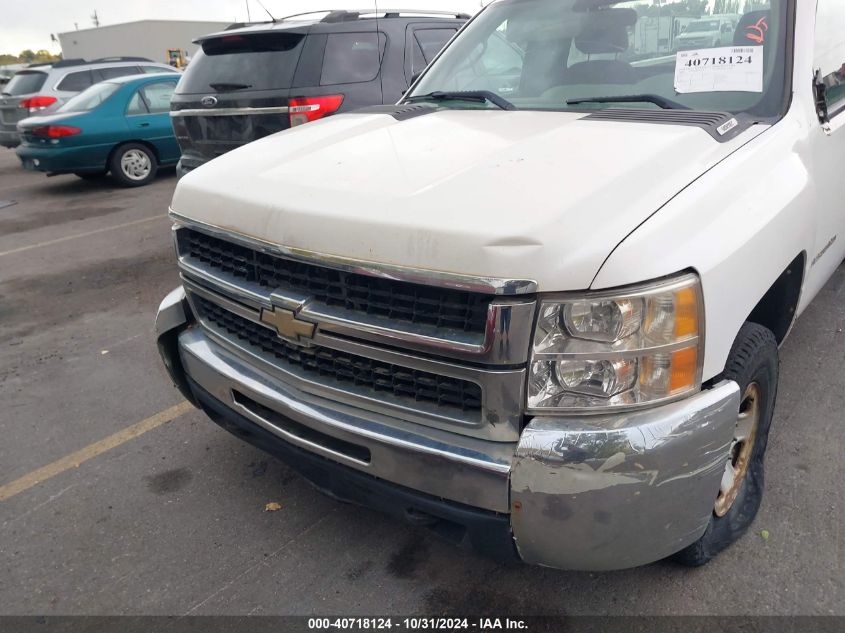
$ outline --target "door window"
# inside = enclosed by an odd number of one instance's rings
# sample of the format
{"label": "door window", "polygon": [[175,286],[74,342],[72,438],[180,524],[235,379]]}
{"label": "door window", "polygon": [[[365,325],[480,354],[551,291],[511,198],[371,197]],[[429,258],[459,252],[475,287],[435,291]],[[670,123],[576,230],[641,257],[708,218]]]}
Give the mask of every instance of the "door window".
{"label": "door window", "polygon": [[367,82],[376,78],[379,72],[384,52],[386,40],[384,34],[365,33],[328,34],[324,58],[320,85],[326,85]]}
{"label": "door window", "polygon": [[68,74],[61,80],[57,86],[58,90],[74,92],[80,92],[95,84],[91,72],[86,70],[87,71],[73,72]]}
{"label": "door window", "polygon": [[456,32],[456,29],[415,29],[413,37],[411,72],[412,76],[423,70],[429,64]]}
{"label": "door window", "polygon": [[175,88],[176,84],[173,80],[145,85],[135,93],[127,106],[127,115],[146,114],[155,114],[170,112],[170,104]]}
{"label": "door window", "polygon": [[149,84],[142,89],[143,95],[151,114],[170,112],[170,103],[175,89],[176,83],[171,81]]}
{"label": "door window", "polygon": [[114,67],[105,67],[97,70],[103,79],[106,80],[124,76],[139,74],[140,70],[138,66],[116,66]]}
{"label": "door window", "polygon": [[147,66],[142,66],[141,69],[144,73],[151,74],[164,73],[171,72],[175,73],[179,72],[177,69],[169,67]]}
{"label": "door window", "polygon": [[126,115],[135,115],[148,114],[148,110],[145,102],[140,92],[141,91],[136,91],[130,100],[126,110]]}
{"label": "door window", "polygon": [[821,70],[821,77],[826,89],[826,99],[828,111],[830,117],[845,113],[845,39],[842,35],[845,30],[845,4],[840,0],[818,0],[815,50],[815,67]]}

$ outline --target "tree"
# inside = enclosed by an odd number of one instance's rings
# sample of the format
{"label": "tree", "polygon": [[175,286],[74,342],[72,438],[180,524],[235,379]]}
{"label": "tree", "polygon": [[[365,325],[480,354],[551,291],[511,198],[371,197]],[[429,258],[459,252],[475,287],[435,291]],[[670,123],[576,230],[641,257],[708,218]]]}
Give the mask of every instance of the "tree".
{"label": "tree", "polygon": [[707,0],[686,0],[686,7],[689,13],[694,14],[706,14],[707,10]]}
{"label": "tree", "polygon": [[55,61],[59,58],[48,51],[44,49],[41,49],[35,52],[35,62],[48,62]]}
{"label": "tree", "polygon": [[31,49],[27,49],[22,51],[19,56],[19,60],[24,63],[32,63],[35,59],[36,55]]}

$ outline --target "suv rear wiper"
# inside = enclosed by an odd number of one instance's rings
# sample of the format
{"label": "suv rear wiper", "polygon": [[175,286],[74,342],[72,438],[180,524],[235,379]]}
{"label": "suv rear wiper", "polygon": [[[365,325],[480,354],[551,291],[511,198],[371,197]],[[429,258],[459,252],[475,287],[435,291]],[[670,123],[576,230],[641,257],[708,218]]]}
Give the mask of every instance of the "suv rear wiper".
{"label": "suv rear wiper", "polygon": [[442,101],[449,100],[466,101],[482,103],[489,102],[504,110],[517,110],[516,106],[494,92],[483,90],[476,90],[474,91],[437,91],[426,94],[407,97],[404,101],[410,103],[421,101]]}
{"label": "suv rear wiper", "polygon": [[210,83],[209,86],[214,89],[221,92],[228,91],[244,90],[252,87],[252,85],[247,84],[233,83],[229,83],[222,82],[218,83]]}
{"label": "suv rear wiper", "polygon": [[633,103],[646,102],[655,104],[664,109],[676,109],[689,110],[689,107],[679,103],[654,94],[640,94],[636,95],[628,95],[567,99],[566,105],[574,105],[586,103],[611,103],[615,102],[624,103]]}

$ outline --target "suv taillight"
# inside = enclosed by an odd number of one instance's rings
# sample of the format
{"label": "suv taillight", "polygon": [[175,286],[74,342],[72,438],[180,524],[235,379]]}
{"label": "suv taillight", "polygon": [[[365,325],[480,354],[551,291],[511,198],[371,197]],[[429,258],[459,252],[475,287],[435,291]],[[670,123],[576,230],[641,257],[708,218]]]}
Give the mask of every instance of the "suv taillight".
{"label": "suv taillight", "polygon": [[343,103],[344,95],[328,95],[326,96],[291,98],[289,101],[289,110],[290,126],[293,127],[320,119],[337,111]]}
{"label": "suv taillight", "polygon": [[35,136],[39,137],[55,139],[79,134],[83,131],[77,127],[62,125],[49,125],[32,128],[30,133]]}
{"label": "suv taillight", "polygon": [[35,96],[24,99],[20,102],[19,107],[28,109],[30,113],[44,109],[56,103],[58,99],[52,96]]}

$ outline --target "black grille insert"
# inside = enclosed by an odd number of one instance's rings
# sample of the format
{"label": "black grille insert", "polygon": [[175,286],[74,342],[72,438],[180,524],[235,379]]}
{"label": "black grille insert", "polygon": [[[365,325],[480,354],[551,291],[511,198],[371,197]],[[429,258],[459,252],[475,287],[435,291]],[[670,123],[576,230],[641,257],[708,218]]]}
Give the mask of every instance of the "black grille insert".
{"label": "black grille insert", "polygon": [[181,228],[177,235],[180,254],[228,276],[259,284],[272,290],[289,290],[313,296],[317,301],[351,311],[413,324],[421,324],[479,334],[485,333],[488,308],[493,296],[451,289],[445,289],[346,272],[277,257],[187,228]]}
{"label": "black grille insert", "polygon": [[272,330],[233,313],[212,302],[197,295],[192,296],[205,319],[219,328],[254,347],[272,355],[284,364],[298,367],[310,374],[321,377],[323,383],[336,382],[341,389],[343,382],[386,395],[421,402],[426,402],[466,412],[476,412],[481,410],[481,387],[475,383],[455,378],[438,375],[319,346],[301,347],[286,342],[274,334]]}
{"label": "black grille insert", "polygon": [[371,463],[371,451],[365,447],[325,434],[293,420],[257,402],[240,392],[233,390],[233,399],[238,404],[254,414],[266,420],[275,426],[303,440],[313,443],[361,462],[366,463]]}

